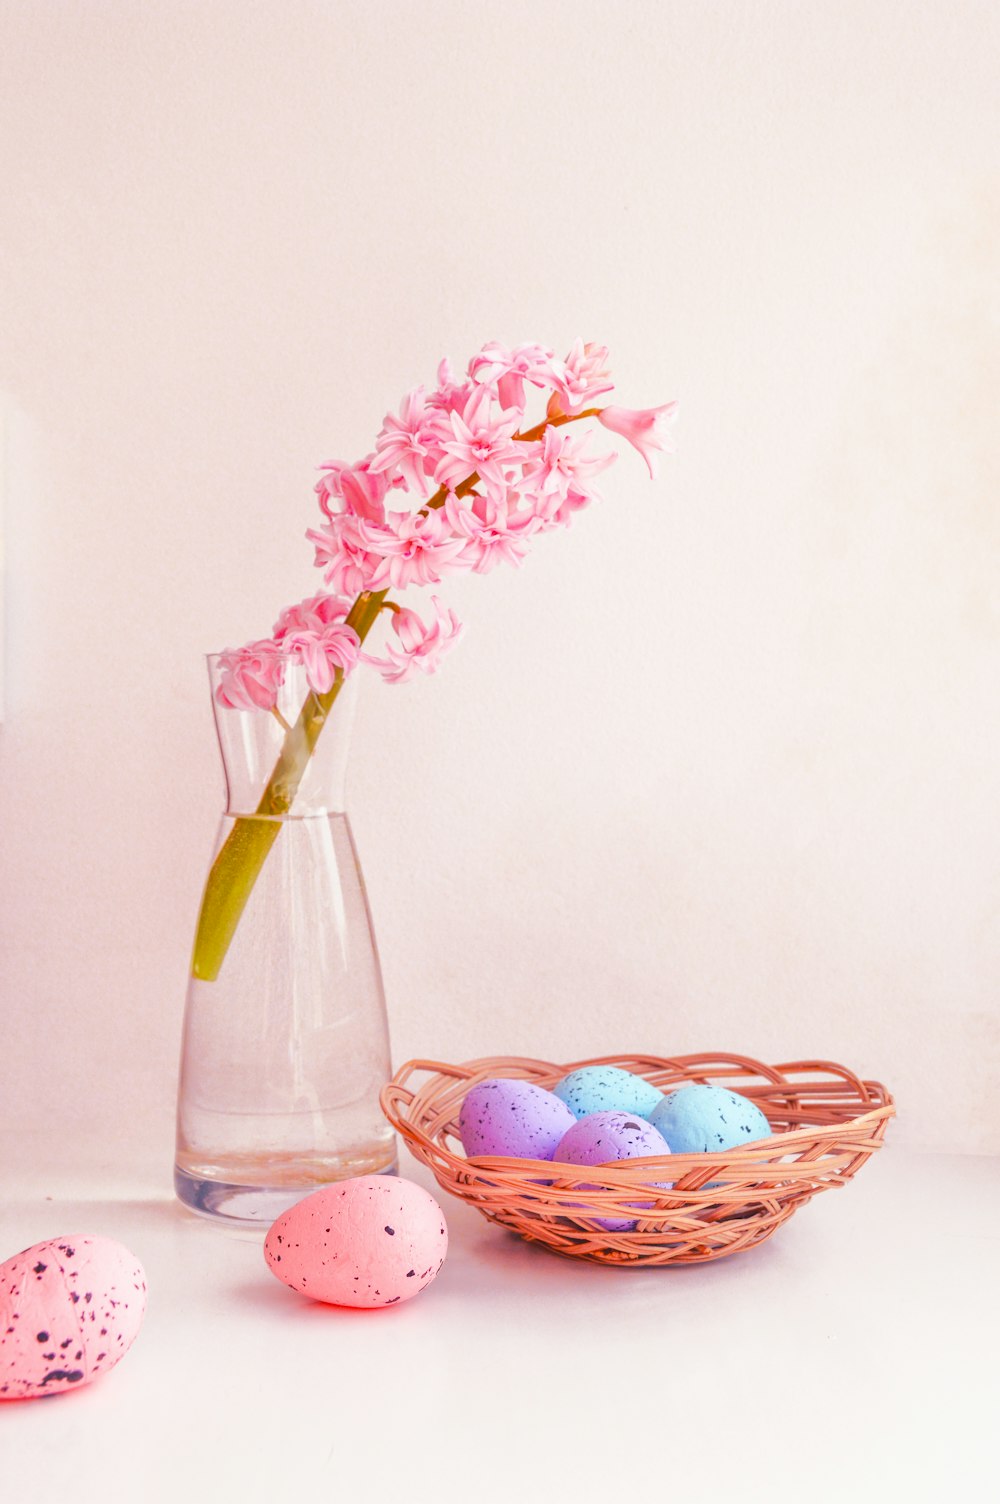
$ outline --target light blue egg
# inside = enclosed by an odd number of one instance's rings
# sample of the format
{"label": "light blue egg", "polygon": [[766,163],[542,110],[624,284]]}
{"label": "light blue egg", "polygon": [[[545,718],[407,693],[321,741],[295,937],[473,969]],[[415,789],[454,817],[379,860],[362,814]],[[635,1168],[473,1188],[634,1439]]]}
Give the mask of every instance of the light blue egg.
{"label": "light blue egg", "polygon": [[724,1088],[706,1085],[693,1084],[678,1089],[668,1094],[650,1116],[650,1120],[667,1142],[674,1154],[720,1152],[771,1136],[772,1130],[763,1112],[749,1099]]}
{"label": "light blue egg", "polygon": [[602,1111],[614,1111],[634,1114],[647,1118],[665,1100],[663,1094],[640,1076],[616,1067],[595,1065],[580,1068],[567,1074],[553,1089],[554,1094],[566,1103],[577,1119]]}

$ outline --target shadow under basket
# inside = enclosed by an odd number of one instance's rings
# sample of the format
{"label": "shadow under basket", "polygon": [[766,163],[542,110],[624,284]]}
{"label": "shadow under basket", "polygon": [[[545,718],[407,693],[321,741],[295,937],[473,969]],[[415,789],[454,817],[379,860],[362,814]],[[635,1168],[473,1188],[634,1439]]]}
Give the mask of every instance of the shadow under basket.
{"label": "shadow under basket", "polygon": [[[664,1058],[649,1056],[609,1057],[558,1064],[517,1057],[482,1058],[456,1065],[418,1059],[405,1064],[381,1092],[382,1109],[416,1158],[431,1169],[440,1186],[493,1221],[558,1253],[608,1264],[635,1266],[700,1263],[749,1249],[764,1241],[818,1192],[846,1184],[880,1146],[895,1108],[890,1093],[878,1082],[864,1081],[843,1066],[819,1060],[772,1065],[737,1055],[709,1054]],[[466,1093],[480,1081],[495,1077],[519,1078],[550,1090],[567,1072],[588,1065],[613,1065],[641,1076],[666,1093],[689,1083],[723,1085],[753,1100],[767,1117],[773,1136],[725,1152],[675,1155],[584,1167],[494,1156],[464,1157],[458,1135],[458,1113]],[[603,1221],[633,1221],[630,1230],[608,1231]]]}

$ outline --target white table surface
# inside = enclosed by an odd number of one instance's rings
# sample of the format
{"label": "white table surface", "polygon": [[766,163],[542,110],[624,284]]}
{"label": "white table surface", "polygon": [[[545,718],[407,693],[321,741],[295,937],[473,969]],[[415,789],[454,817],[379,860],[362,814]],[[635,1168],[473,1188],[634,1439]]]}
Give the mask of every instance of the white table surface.
{"label": "white table surface", "polygon": [[[7,1504],[190,1501],[429,1501],[661,1500],[933,1501],[1000,1498],[996,1442],[1000,1404],[1000,1159],[905,1155],[889,1143],[847,1188],[822,1194],[760,1248],[713,1264],[674,1270],[615,1270],[562,1259],[517,1240],[439,1191],[450,1225],[450,1255],[437,1281],[415,1301],[386,1310],[358,1312],[313,1304],[280,1285],[264,1266],[260,1239],[218,1230],[179,1208],[162,1168],[124,1173],[105,1157],[83,1171],[22,1172],[2,1206],[3,1257],[49,1236],[95,1232],[122,1239],[146,1266],[150,1295],[145,1327],[119,1368],[89,1387],[43,1402],[0,1403],[0,1498]],[[403,1172],[436,1191],[431,1176],[405,1156]]]}

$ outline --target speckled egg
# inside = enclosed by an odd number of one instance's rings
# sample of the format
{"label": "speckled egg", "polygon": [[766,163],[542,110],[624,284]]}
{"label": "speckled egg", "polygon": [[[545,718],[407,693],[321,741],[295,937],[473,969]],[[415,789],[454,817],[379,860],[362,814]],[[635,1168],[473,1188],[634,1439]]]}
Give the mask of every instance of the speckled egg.
{"label": "speckled egg", "polygon": [[670,1143],[674,1153],[720,1152],[770,1136],[773,1131],[762,1111],[749,1099],[725,1088],[691,1083],[670,1093],[652,1115],[651,1122]]}
{"label": "speckled egg", "polygon": [[[602,1111],[578,1120],[559,1143],[553,1156],[554,1162],[577,1165],[607,1164],[615,1161],[670,1154],[671,1148],[660,1132],[649,1122],[637,1115],[612,1111]],[[599,1225],[611,1231],[628,1231],[636,1226],[635,1220],[598,1218]],[[670,1183],[650,1182],[659,1188],[669,1188]],[[597,1189],[589,1184],[585,1189]],[[645,1204],[636,1202],[638,1208]]]}
{"label": "speckled egg", "polygon": [[467,1156],[490,1155],[545,1160],[550,1160],[557,1145],[576,1120],[570,1108],[557,1096],[527,1081],[505,1078],[492,1078],[480,1082],[469,1091],[462,1104],[459,1117],[459,1134]]}
{"label": "speckled egg", "polygon": [[616,1111],[648,1117],[664,1099],[663,1093],[640,1076],[616,1067],[604,1065],[582,1067],[569,1073],[553,1088],[554,1094],[567,1104],[577,1119],[602,1111]]}
{"label": "speckled egg", "polygon": [[102,1236],[74,1235],[38,1243],[0,1264],[0,1400],[49,1396],[82,1386],[114,1368],[139,1333],[146,1307],[146,1282],[142,1265],[126,1247],[114,1240]]}
{"label": "speckled egg", "polygon": [[337,1182],[311,1194],[282,1214],[269,1229],[263,1248],[271,1272],[287,1286],[318,1301],[338,1305],[369,1308],[396,1305],[420,1293],[434,1280],[444,1261],[448,1244],[447,1226],[440,1206],[424,1188],[398,1176],[373,1175]]}

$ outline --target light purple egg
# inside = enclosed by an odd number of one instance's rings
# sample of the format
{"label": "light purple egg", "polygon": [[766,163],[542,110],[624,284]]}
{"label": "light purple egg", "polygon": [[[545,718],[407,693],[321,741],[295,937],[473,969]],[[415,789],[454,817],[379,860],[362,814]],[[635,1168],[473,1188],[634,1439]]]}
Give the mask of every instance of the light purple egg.
{"label": "light purple egg", "polygon": [[505,1078],[490,1078],[473,1087],[463,1101],[459,1117],[459,1133],[466,1155],[493,1155],[531,1159],[550,1160],[557,1145],[576,1120],[569,1107],[553,1094],[527,1081]]}
{"label": "light purple egg", "polygon": [[[671,1152],[668,1143],[653,1125],[637,1115],[616,1111],[601,1111],[577,1120],[558,1144],[552,1156],[554,1162],[578,1165],[595,1165],[646,1157],[667,1155]],[[635,1228],[636,1220],[597,1218],[598,1224],[610,1231],[627,1231]],[[653,1183],[658,1188],[669,1189],[671,1183]],[[650,1203],[631,1203],[640,1208]],[[584,1189],[600,1189],[588,1184]]]}

